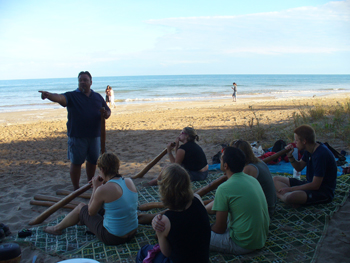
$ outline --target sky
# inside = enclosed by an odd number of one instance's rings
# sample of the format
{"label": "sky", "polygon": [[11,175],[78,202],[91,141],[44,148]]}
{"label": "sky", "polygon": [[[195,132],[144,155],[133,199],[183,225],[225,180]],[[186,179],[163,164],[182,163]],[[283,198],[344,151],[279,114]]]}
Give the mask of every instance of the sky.
{"label": "sky", "polygon": [[350,74],[350,0],[340,1],[314,0],[247,0],[243,1],[239,0],[178,0],[174,1],[154,0],[133,0],[129,1],[109,0],[90,1],[60,0],[0,0],[0,80],[76,77],[79,71],[88,70],[94,77],[101,76],[172,75],[195,74]]}

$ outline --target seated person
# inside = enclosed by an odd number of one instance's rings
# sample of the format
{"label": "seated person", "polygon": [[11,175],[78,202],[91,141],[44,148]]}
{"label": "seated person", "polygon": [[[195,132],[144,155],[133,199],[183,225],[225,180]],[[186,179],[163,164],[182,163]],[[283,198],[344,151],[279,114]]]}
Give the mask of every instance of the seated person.
{"label": "seated person", "polygon": [[152,225],[157,235],[161,251],[164,256],[169,257],[172,262],[191,263],[204,263],[209,262],[209,251],[210,237],[211,233],[209,219],[208,215],[200,197],[194,194],[191,188],[191,182],[188,174],[184,168],[177,164],[171,164],[163,169],[160,176],[159,188],[159,192],[161,196],[161,200],[168,209],[164,214],[153,215]]}
{"label": "seated person", "polygon": [[[182,165],[187,171],[190,177],[191,181],[197,181],[206,179],[208,175],[208,165],[205,153],[199,145],[194,142],[200,140],[196,132],[193,128],[189,127],[185,127],[176,139],[175,146],[171,142],[167,146],[167,152],[171,163],[176,163]],[[157,180],[159,177],[149,182],[150,185],[157,185]],[[172,151],[175,148],[176,157],[173,156]],[[184,143],[179,147],[179,142]]]}
{"label": "seated person", "polygon": [[316,142],[316,137],[314,129],[308,125],[302,125],[294,130],[294,135],[296,147],[299,151],[304,150],[304,153],[300,161],[295,160],[292,154],[294,150],[292,144],[287,145],[285,149],[290,149],[287,155],[291,164],[296,171],[302,171],[306,165],[307,166],[306,181],[301,181],[295,178],[290,178],[278,176],[273,178],[277,193],[277,197],[286,203],[298,205],[303,204],[307,205],[331,202],[334,196],[334,191],[336,186],[337,170],[335,158],[332,153],[324,144]]}
{"label": "seated person", "polygon": [[[81,203],[58,224],[54,226],[45,227],[44,231],[50,234],[61,235],[63,230],[69,227],[79,223],[88,227],[90,231],[96,235],[98,239],[107,245],[118,245],[127,242],[133,238],[137,231],[138,223],[137,214],[138,196],[136,188],[133,182],[130,178],[124,178],[118,173],[120,165],[120,161],[116,155],[112,153],[104,153],[98,158],[97,165],[100,170],[100,175],[103,180],[99,180],[98,176],[93,177],[92,182],[93,191],[88,205]],[[104,216],[100,214],[102,209],[104,207]]]}
{"label": "seated person", "polygon": [[254,178],[242,172],[245,165],[245,155],[241,150],[233,147],[227,147],[224,151],[221,158],[221,169],[228,177],[227,181],[221,184],[216,191],[214,203],[212,206],[212,210],[216,211],[216,222],[212,226],[210,246],[210,250],[226,253],[231,253],[236,255],[250,253],[257,249],[264,247],[267,237],[270,222],[266,199],[262,189],[258,181]]}
{"label": "seated person", "polygon": [[272,216],[275,210],[276,202],[277,201],[276,192],[272,176],[268,167],[265,163],[255,156],[253,152],[251,147],[248,142],[241,140],[237,140],[233,142],[232,141],[231,146],[232,146],[242,150],[246,157],[245,166],[243,170],[244,173],[252,176],[257,179],[261,186],[265,195],[268,206],[269,215]]}

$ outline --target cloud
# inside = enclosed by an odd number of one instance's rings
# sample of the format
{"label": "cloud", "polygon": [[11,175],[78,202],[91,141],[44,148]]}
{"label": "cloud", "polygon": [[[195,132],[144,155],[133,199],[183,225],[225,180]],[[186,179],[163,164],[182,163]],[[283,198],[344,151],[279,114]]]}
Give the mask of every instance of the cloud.
{"label": "cloud", "polygon": [[203,50],[205,55],[226,54],[226,55],[261,54],[279,55],[284,54],[326,53],[345,52],[350,52],[350,1],[338,1],[315,7],[303,7],[290,9],[279,12],[272,12],[232,16],[182,17],[145,21],[153,25],[174,28],[174,33],[165,35],[157,40],[156,49],[162,53],[171,50],[177,50],[179,54],[189,51]]}

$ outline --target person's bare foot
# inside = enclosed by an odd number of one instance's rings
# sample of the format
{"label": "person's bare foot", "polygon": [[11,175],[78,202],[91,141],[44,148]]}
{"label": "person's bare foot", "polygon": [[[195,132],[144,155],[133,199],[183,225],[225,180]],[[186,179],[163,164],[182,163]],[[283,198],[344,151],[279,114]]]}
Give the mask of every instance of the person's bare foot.
{"label": "person's bare foot", "polygon": [[62,230],[55,230],[55,227],[53,226],[49,226],[45,228],[44,227],[44,232],[48,233],[49,234],[58,235],[62,235]]}

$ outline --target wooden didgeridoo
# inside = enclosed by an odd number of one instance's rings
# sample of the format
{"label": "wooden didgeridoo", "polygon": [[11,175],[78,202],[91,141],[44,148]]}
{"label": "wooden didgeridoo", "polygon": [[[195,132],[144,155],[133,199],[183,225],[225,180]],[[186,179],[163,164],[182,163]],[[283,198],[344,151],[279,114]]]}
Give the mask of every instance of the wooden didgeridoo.
{"label": "wooden didgeridoo", "polygon": [[105,125],[105,117],[104,119],[103,114],[105,110],[105,109],[103,106],[100,110],[101,116],[101,138],[100,136],[101,144],[101,154],[105,153],[106,149],[105,148],[106,132]]}
{"label": "wooden didgeridoo", "polygon": [[[41,201],[49,201],[55,203],[60,201],[61,199],[62,198],[55,197],[44,195],[35,195],[34,198],[34,200]],[[75,206],[79,205],[80,202],[76,201],[71,201],[70,204]]]}
{"label": "wooden didgeridoo", "polygon": [[[167,154],[167,148],[166,148],[157,156],[149,163],[148,163],[146,167],[137,174],[131,177],[131,179],[141,178],[157,163]],[[172,143],[172,145],[175,145],[175,143]]]}
{"label": "wooden didgeridoo", "polygon": [[83,193],[89,189],[91,188],[91,183],[89,183],[85,185],[76,190],[50,207],[37,217],[29,222],[29,225],[34,225],[42,223],[42,222],[52,214],[62,207],[66,205],[76,197]]}
{"label": "wooden didgeridoo", "polygon": [[[68,195],[72,193],[71,191],[67,190],[60,189],[56,191],[56,195]],[[91,194],[89,193],[84,193],[82,194],[76,197],[84,198],[85,199],[89,199],[91,198]]]}
{"label": "wooden didgeridoo", "polygon": [[[206,186],[196,191],[195,193],[201,196],[203,196],[209,192],[216,189],[219,185],[227,180],[227,177],[228,176],[224,175],[211,182]],[[143,211],[147,211],[146,208],[149,210],[155,208],[161,208],[162,203],[160,202],[152,202],[154,203],[144,204],[139,206],[139,210]],[[262,160],[266,163],[267,163],[275,159],[276,159],[291,150],[288,149],[284,149],[280,151],[271,156],[268,157]]]}
{"label": "wooden didgeridoo", "polygon": [[[45,201],[31,200],[30,203],[32,205],[43,206],[50,207],[55,204],[56,204],[55,202],[51,201]],[[66,205],[65,205],[61,208],[73,209],[77,206],[73,204],[68,204]]]}

